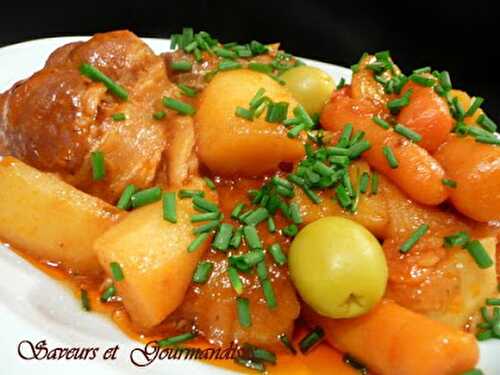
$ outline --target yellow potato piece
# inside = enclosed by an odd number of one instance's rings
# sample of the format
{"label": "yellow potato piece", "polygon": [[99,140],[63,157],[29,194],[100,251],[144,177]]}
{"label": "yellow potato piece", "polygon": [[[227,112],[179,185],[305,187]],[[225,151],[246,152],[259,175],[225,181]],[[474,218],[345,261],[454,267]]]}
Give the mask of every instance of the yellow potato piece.
{"label": "yellow potato piece", "polygon": [[251,100],[260,88],[265,88],[265,94],[275,102],[289,102],[288,117],[293,117],[292,112],[297,103],[287,89],[264,74],[248,70],[235,70],[217,74],[201,95],[199,109],[196,115],[195,122],[197,137],[198,155],[202,163],[206,165],[214,174],[225,175],[257,176],[277,169],[279,164],[284,161],[293,162],[302,158],[304,154],[303,144],[300,140],[287,138],[287,129],[282,125],[265,121],[265,111],[260,117],[250,121],[234,115],[237,107],[248,108]]}
{"label": "yellow potato piece", "polygon": [[[436,311],[431,311],[426,314],[430,317],[458,328],[463,328],[470,317],[484,305],[486,298],[495,296],[497,292],[497,277],[495,264],[493,266],[483,269],[479,267],[469,253],[463,249],[456,248],[451,250],[454,254],[447,261],[447,266],[442,270],[443,274],[449,273],[455,275],[456,279],[460,280],[457,288],[454,292],[454,297],[450,304],[444,310]],[[497,240],[493,237],[489,237],[481,240],[480,241],[491,258],[495,262],[496,256],[496,248]]]}
{"label": "yellow potato piece", "polygon": [[124,305],[134,322],[141,327],[147,329],[153,327],[158,324],[180,305],[183,300],[197,263],[206,250],[209,240],[192,253],[187,252],[187,248],[195,237],[192,232],[194,226],[190,223],[190,218],[194,212],[191,199],[177,199],[176,207],[177,217],[177,223],[171,223],[163,219],[162,208],[162,203],[158,202],[132,211],[124,220],[104,234],[95,242],[94,248],[104,269],[111,275],[110,262],[116,262],[120,264],[124,275],[124,280],[115,282],[119,294],[123,299]]}
{"label": "yellow potato piece", "polygon": [[75,273],[88,274],[97,274],[102,271],[92,247],[93,241],[122,217],[125,213],[99,199],[86,194],[69,185],[52,175],[43,173],[11,157],[0,158],[0,238],[30,255],[45,261],[58,262]]}

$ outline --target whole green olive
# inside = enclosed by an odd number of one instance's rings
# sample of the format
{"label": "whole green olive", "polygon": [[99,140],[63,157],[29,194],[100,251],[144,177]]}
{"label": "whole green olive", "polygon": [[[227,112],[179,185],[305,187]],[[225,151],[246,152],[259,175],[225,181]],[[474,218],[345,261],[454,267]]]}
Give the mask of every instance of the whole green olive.
{"label": "whole green olive", "polygon": [[318,68],[310,66],[298,66],[300,67],[291,68],[280,77],[285,81],[288,88],[297,101],[301,104],[310,115],[321,112],[323,107],[329,99],[335,88],[334,80],[325,72]]}
{"label": "whole green olive", "polygon": [[333,318],[348,318],[361,315],[369,311],[384,295],[388,277],[388,269],[383,250],[377,239],[366,229],[361,225],[351,220],[336,216],[322,218],[304,227],[294,239],[289,252],[289,268],[292,280],[302,299],[317,312],[322,315]]}

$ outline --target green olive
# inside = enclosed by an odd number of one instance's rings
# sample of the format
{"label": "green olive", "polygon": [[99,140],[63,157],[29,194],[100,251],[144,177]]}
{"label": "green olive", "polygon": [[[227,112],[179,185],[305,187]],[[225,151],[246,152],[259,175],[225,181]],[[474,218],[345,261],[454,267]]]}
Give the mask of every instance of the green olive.
{"label": "green olive", "polygon": [[311,115],[316,113],[320,113],[323,107],[329,99],[335,87],[335,84],[332,78],[325,72],[318,68],[310,66],[298,66],[300,67],[291,68],[280,77],[285,81],[288,88],[296,99],[306,110]]}
{"label": "green olive", "polygon": [[384,295],[388,277],[388,269],[383,250],[377,239],[366,229],[361,225],[351,220],[340,217],[325,217],[307,225],[295,237],[289,251],[289,268],[292,280],[302,299],[317,312],[322,315],[333,318],[348,318],[361,315],[369,311]]}

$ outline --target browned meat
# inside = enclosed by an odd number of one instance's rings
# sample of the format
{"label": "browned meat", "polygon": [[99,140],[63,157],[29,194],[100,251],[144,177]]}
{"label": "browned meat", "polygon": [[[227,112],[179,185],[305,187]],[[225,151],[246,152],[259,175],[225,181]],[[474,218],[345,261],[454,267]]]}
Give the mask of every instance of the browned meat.
{"label": "browned meat", "polygon": [[[0,152],[2,140],[8,153],[42,170],[57,173],[64,179],[79,188],[113,203],[127,184],[133,183],[142,188],[151,184],[155,176],[167,143],[167,125],[171,122],[176,122],[176,116],[169,114],[166,119],[159,121],[152,118],[152,114],[162,108],[161,100],[163,96],[178,96],[178,89],[168,79],[163,58],[155,55],[151,49],[133,34],[125,30],[101,34],[97,34],[87,42],[66,45],[53,52],[43,69],[24,81],[18,83],[0,97]],[[127,89],[130,99],[124,102],[112,96],[102,84],[93,82],[80,74],[79,69],[82,63],[90,63]],[[95,184],[91,177],[90,153],[93,149],[104,152],[107,173],[104,181]],[[113,121],[111,116],[121,111],[127,115],[126,121]]]}

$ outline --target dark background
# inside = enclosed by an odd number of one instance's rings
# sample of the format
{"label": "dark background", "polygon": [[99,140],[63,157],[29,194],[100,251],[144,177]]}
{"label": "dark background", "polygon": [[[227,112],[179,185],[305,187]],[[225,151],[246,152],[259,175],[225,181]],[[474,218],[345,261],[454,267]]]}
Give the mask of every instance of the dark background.
{"label": "dark background", "polygon": [[435,1],[431,3],[422,1],[390,3],[386,1],[355,2],[351,0],[335,1],[236,1],[166,1],[137,1],[132,5],[125,3],[75,1],[55,6],[42,2],[37,6],[22,6],[2,5],[0,12],[0,46],[36,38],[51,36],[91,34],[97,32],[126,28],[142,36],[168,37],[172,32],[180,32],[183,26],[192,26],[197,31],[206,30],[223,42],[237,41],[244,42],[254,39],[267,43],[281,40],[283,48],[294,54],[346,66],[355,63],[363,52],[390,49],[395,60],[405,72],[427,65],[450,72],[454,87],[466,89],[471,95],[482,96],[486,99],[483,107],[496,122],[500,122],[500,95],[497,87],[500,81],[496,70],[500,55],[498,47],[499,23],[493,2],[483,1]]}

